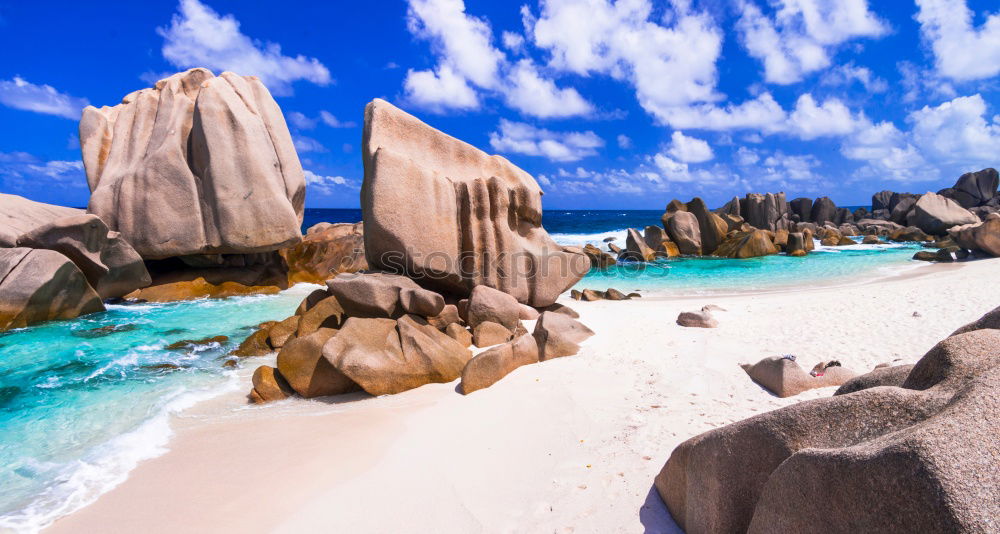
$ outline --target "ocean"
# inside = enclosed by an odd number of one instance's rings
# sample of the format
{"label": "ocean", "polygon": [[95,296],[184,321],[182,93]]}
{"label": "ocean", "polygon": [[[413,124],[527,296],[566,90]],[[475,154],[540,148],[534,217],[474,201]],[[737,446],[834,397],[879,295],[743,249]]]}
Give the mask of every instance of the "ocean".
{"label": "ocean", "polygon": [[[0,333],[0,488],[0,531],[32,532],[87,504],[122,481],[139,462],[163,453],[170,439],[170,416],[193,404],[239,387],[233,369],[223,367],[227,354],[261,322],[286,318],[315,286],[301,285],[276,295],[157,304],[113,305],[107,312]],[[917,245],[858,246],[845,248],[821,247],[805,258],[774,256],[744,260],[701,258],[677,258],[645,264],[623,264],[604,271],[592,271],[576,287],[602,289],[610,287],[652,295],[706,294],[874,279],[919,265],[910,259]],[[602,244],[607,236],[624,245],[626,228],[658,224],[662,212],[631,210],[554,210],[543,213],[543,224],[557,242],[567,245]],[[318,222],[358,222],[361,210],[307,210],[304,229]],[[166,348],[174,342],[226,335],[227,341],[175,349]]]}

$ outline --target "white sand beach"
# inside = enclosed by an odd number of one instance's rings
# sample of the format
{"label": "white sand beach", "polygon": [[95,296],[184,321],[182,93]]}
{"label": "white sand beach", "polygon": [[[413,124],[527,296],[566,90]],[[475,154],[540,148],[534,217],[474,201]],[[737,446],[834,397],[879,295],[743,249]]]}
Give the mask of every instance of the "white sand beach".
{"label": "white sand beach", "polygon": [[[703,431],[805,399],[833,394],[832,387],[780,400],[751,381],[737,364],[791,352],[806,370],[819,360],[838,359],[847,367],[864,373],[880,362],[912,363],[956,328],[1000,305],[1000,258],[953,265],[924,265],[898,278],[843,287],[810,288],[763,294],[589,302],[559,299],[580,312],[582,321],[596,332],[578,355],[520,368],[490,388],[465,396],[456,392],[456,383],[430,385],[389,397],[349,396],[324,400],[293,399],[262,406],[248,406],[244,397],[255,361],[244,364],[244,388],[190,409],[172,421],[176,432],[165,455],[140,464],[123,483],[87,507],[56,522],[47,532],[404,532],[678,532],[651,484],[676,444]],[[678,313],[708,304],[723,306],[718,329],[683,328],[674,324]]]}

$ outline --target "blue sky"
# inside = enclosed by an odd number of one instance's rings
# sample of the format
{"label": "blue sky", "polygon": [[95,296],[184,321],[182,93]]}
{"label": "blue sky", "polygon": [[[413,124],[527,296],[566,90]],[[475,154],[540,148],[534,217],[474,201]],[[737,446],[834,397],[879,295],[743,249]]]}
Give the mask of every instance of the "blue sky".
{"label": "blue sky", "polygon": [[662,208],[669,199],[701,196],[714,206],[750,191],[785,191],[790,197],[828,194],[841,205],[865,204],[880,189],[921,192],[950,186],[961,173],[1000,164],[1000,8],[994,0],[670,0],[530,0],[526,3],[449,0],[338,2],[195,0],[135,2],[0,2],[0,108],[0,190],[47,202],[83,206],[89,196],[79,157],[77,122],[83,105],[108,105],[166,75],[194,66],[261,76],[286,114],[308,177],[308,207],[357,207],[362,168],[359,150],[364,105],[374,97],[385,98],[443,130],[494,154],[498,152],[537,177],[544,190],[546,208]]}

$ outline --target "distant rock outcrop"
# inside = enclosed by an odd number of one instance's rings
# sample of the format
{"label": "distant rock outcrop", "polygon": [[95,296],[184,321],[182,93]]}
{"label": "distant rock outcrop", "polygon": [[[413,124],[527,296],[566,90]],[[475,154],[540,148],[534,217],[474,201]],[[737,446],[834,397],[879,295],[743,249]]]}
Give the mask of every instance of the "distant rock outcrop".
{"label": "distant rock outcrop", "polygon": [[348,223],[320,223],[310,228],[301,242],[279,251],[280,256],[284,259],[288,272],[288,283],[292,285],[302,282],[321,284],[340,273],[350,273],[367,269],[368,265],[364,254],[363,223],[352,224]]}
{"label": "distant rock outcrop", "polygon": [[960,225],[977,223],[980,219],[955,201],[943,196],[928,192],[922,196],[913,206],[912,212],[906,220],[909,225],[918,227],[927,234],[936,235],[944,235],[949,228]]}
{"label": "distant rock outcrop", "polygon": [[208,69],[196,68],[162,79],[153,87],[130,93],[115,107],[85,108],[80,124],[80,141],[87,178],[92,194],[87,211],[99,215],[111,230],[118,231],[146,260],[194,255],[249,254],[272,251],[299,242],[305,190],[304,174],[282,113],[266,88],[255,76],[242,77],[227,71],[216,78]]}
{"label": "distant rock outcrop", "polygon": [[541,308],[553,303],[558,295],[576,283],[589,270],[590,262],[584,253],[559,246],[541,226],[541,190],[533,177],[500,156],[492,156],[441,132],[379,98],[366,107],[362,153],[365,173],[360,199],[365,223],[364,237],[366,257],[371,268],[395,271],[403,270],[441,289],[460,295],[469,293],[476,285],[488,285],[510,294],[521,302]]}

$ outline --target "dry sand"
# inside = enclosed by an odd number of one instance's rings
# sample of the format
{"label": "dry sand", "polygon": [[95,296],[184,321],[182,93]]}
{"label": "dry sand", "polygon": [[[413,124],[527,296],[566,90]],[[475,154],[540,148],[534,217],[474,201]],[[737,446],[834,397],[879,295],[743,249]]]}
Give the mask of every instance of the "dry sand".
{"label": "dry sand", "polygon": [[[187,411],[173,422],[177,432],[167,454],[138,466],[127,481],[88,507],[57,522],[49,532],[366,532],[678,532],[651,485],[675,445],[700,432],[802,400],[832,394],[833,388],[814,390],[790,399],[778,399],[753,383],[737,364],[789,352],[807,369],[820,360],[835,359],[862,373],[881,361],[913,362],[954,329],[1000,305],[1000,258],[954,266],[926,265],[892,281],[775,293],[586,303],[564,299],[596,333],[579,355],[521,368],[488,389],[464,397],[455,391],[457,383],[430,385],[392,397],[372,398],[359,395],[325,401],[292,400],[261,407],[247,407],[242,393],[226,395]],[[673,322],[680,311],[695,310],[708,303],[725,307],[716,330],[681,328]]]}

